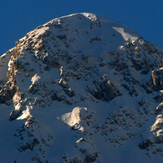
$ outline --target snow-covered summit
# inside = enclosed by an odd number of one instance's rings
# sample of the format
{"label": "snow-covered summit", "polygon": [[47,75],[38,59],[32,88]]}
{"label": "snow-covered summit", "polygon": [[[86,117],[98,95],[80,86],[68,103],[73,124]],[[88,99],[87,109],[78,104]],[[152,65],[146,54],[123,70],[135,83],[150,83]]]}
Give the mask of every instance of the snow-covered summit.
{"label": "snow-covered summit", "polygon": [[[59,22],[68,23],[74,24],[76,27],[80,25],[80,27],[88,28],[89,30],[88,26],[92,27],[91,28],[91,29],[95,28],[95,24],[100,27],[102,27],[101,31],[104,31],[100,33],[102,37],[110,37],[110,40],[106,40],[108,41],[112,41],[112,36],[116,36],[117,32],[120,36],[119,35],[116,37],[120,37],[121,38],[116,38],[118,41],[118,39],[120,40],[133,42],[138,39],[139,36],[127,26],[110,19],[97,15],[89,13],[76,13],[78,14],[67,15],[69,16],[59,18],[59,21]],[[50,23],[55,23],[58,19],[55,19],[49,22]],[[85,19],[83,20],[82,20],[82,24],[79,23],[81,23],[80,19]],[[96,22],[94,25],[93,22]]]}
{"label": "snow-covered summit", "polygon": [[[73,47],[73,50],[77,50],[79,51],[83,49],[88,49],[92,55],[101,56],[106,55],[107,52],[111,52],[116,50],[121,46],[127,43],[132,43],[138,40],[139,36],[128,27],[122,24],[112,20],[99,16],[94,15],[94,14],[85,13],[81,13],[79,14],[74,14],[67,16],[59,18],[57,18],[45,24],[40,26],[36,29],[32,31],[27,34],[29,38],[33,40],[38,39],[42,36],[46,36],[50,35],[52,37],[48,37],[53,43],[53,45],[57,46],[57,45],[56,39],[58,40],[57,41],[61,40],[63,43],[63,41],[67,44],[63,44],[62,47],[63,50],[70,46]],[[96,48],[97,43],[99,48]],[[26,40],[27,36],[23,38]],[[52,46],[50,44],[50,42],[48,46]],[[103,51],[107,49],[109,51]],[[54,40],[53,39],[53,38],[57,38]],[[36,47],[38,46],[36,43]]]}
{"label": "snow-covered summit", "polygon": [[[100,162],[104,163],[111,162],[141,162],[142,158],[146,162],[160,161],[162,158],[163,145],[162,134],[162,110],[163,106],[162,101],[162,88],[163,90],[162,77],[163,69],[162,50],[151,44],[138,35],[128,27],[120,23],[94,14],[86,13],[78,13],[54,19],[43,25],[28,33],[21,39],[16,42],[16,46],[3,55],[0,59],[0,74],[2,74],[0,78],[0,111],[3,116],[0,122],[0,126],[3,131],[1,134],[0,143],[1,153],[0,158],[0,162],[33,162],[62,162],[66,163],[79,162]],[[7,153],[10,153],[10,157],[5,157]]]}

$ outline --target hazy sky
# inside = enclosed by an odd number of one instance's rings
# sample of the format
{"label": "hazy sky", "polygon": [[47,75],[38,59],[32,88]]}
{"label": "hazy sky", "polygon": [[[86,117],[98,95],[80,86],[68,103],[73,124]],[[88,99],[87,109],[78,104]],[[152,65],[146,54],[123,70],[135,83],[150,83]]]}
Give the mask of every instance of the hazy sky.
{"label": "hazy sky", "polygon": [[34,29],[38,26],[47,22],[54,18],[74,13],[84,12],[88,12],[100,15],[117,21],[127,25],[140,35],[146,40],[150,42],[163,48],[163,0],[79,0],[19,0],[0,0],[0,56],[9,49],[15,46],[15,41],[21,38],[28,32]]}

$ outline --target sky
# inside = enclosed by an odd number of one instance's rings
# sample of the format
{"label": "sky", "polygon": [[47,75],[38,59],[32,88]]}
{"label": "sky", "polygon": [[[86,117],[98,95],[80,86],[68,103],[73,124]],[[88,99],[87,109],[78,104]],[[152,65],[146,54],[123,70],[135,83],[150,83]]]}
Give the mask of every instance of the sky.
{"label": "sky", "polygon": [[12,1],[10,0],[0,0],[0,55],[1,55],[11,48],[15,46],[15,41],[25,36],[25,34],[43,24],[55,18],[75,13],[86,12],[92,13],[106,17],[117,21],[129,26],[132,29],[138,34],[151,43],[163,48],[163,1],[161,0],[125,0],[78,0],[16,0]]}

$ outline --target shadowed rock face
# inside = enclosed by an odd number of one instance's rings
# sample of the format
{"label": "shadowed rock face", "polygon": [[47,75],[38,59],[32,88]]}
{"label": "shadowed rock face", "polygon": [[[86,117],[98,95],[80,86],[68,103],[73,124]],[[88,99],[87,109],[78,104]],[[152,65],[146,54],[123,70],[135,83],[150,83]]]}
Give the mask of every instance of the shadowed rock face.
{"label": "shadowed rock face", "polygon": [[[139,152],[137,159],[138,162],[143,159],[148,162],[149,158],[153,161],[156,155],[162,156],[162,125],[162,104],[163,94],[160,92],[163,86],[162,79],[163,50],[158,49],[153,45],[144,40],[128,27],[115,21],[91,14],[87,13],[81,13],[55,19],[45,24],[26,34],[26,36],[16,42],[16,46],[3,55],[0,59],[0,71],[3,75],[7,73],[6,77],[0,77],[0,110],[6,117],[0,121],[1,126],[6,124],[12,127],[13,137],[14,141],[12,148],[7,148],[7,152],[14,153],[9,159],[19,162],[23,160],[39,162],[58,162],[61,160],[66,163],[79,162],[110,162],[122,162],[121,156],[128,146],[132,146],[130,157],[125,152],[125,156],[131,163],[136,150]],[[7,131],[11,129],[9,128],[3,132],[7,135]],[[143,155],[145,149],[148,155]],[[11,111],[9,115],[4,111]],[[6,119],[10,121],[10,124],[6,123]],[[6,162],[4,158],[0,162]],[[19,124],[18,128],[15,124]],[[4,109],[6,106],[8,110]],[[5,150],[2,155],[6,153]]]}
{"label": "shadowed rock face", "polygon": [[96,99],[100,100],[107,101],[111,100],[117,96],[120,96],[121,95],[116,89],[113,84],[111,84],[109,80],[107,81],[103,81],[97,80],[99,81],[93,81],[93,85],[92,83],[91,86],[88,86],[88,92],[90,92]]}

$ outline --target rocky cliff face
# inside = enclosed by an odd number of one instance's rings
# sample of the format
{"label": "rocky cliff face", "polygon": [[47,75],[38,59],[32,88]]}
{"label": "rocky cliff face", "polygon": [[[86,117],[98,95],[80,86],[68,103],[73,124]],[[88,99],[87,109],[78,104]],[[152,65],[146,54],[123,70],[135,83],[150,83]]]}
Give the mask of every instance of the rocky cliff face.
{"label": "rocky cliff face", "polygon": [[[9,161],[12,162],[21,162],[25,160],[28,162],[64,162],[68,163],[87,162],[123,162],[122,158],[129,162],[140,162],[142,159],[146,162],[160,161],[162,159],[163,151],[162,125],[163,121],[162,110],[163,106],[162,101],[163,96],[161,90],[163,86],[162,79],[163,50],[149,43],[126,26],[109,19],[87,13],[81,13],[55,19],[43,25],[28,33],[21,39],[16,42],[16,46],[4,54],[0,59],[0,110],[3,117],[0,123],[2,130],[1,146],[2,154],[0,157],[1,162]],[[4,157],[7,152],[13,153],[8,158]]]}

